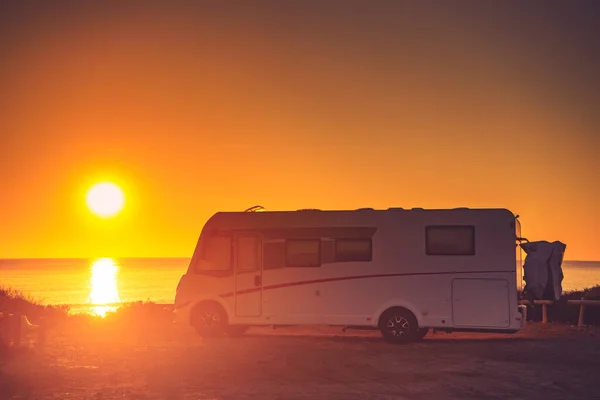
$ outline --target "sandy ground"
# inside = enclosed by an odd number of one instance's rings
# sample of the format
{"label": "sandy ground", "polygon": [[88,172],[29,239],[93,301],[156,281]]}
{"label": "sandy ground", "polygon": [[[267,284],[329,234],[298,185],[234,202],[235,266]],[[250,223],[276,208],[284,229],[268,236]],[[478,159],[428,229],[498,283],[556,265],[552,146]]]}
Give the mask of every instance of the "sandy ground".
{"label": "sandy ground", "polygon": [[597,331],[577,332],[573,327],[533,324],[517,335],[445,334],[428,335],[424,341],[407,345],[394,345],[383,342],[377,332],[343,332],[336,328],[292,328],[283,330],[253,329],[242,337],[204,340],[191,333],[167,332],[144,335],[111,334],[87,335],[80,332],[50,332],[43,352],[39,349],[12,357],[4,363],[0,377],[0,399],[326,399],[600,399],[600,339]]}

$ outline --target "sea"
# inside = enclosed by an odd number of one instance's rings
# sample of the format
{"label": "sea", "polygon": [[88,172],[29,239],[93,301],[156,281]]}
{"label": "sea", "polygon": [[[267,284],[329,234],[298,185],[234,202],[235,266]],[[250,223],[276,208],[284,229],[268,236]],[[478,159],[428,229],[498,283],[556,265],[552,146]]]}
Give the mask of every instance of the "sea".
{"label": "sea", "polygon": [[[0,259],[0,287],[16,289],[29,298],[48,305],[67,305],[71,313],[94,313],[101,314],[117,307],[124,302],[148,301],[160,304],[172,304],[179,279],[186,272],[190,258],[99,258],[97,259]],[[564,278],[562,283],[564,291],[579,290],[600,284],[600,261],[566,261],[562,263]],[[525,284],[520,278],[523,269],[517,268],[517,287]]]}

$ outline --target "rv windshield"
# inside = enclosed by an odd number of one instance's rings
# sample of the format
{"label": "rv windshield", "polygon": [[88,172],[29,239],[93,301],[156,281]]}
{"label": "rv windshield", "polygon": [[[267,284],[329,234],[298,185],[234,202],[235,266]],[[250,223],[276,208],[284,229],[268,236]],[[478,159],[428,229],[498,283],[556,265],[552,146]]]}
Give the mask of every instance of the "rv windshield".
{"label": "rv windshield", "polygon": [[203,245],[203,250],[201,258],[204,262],[199,263],[196,267],[196,271],[204,271],[208,270],[217,271],[228,271],[231,267],[231,236],[211,235],[206,238],[206,241]]}

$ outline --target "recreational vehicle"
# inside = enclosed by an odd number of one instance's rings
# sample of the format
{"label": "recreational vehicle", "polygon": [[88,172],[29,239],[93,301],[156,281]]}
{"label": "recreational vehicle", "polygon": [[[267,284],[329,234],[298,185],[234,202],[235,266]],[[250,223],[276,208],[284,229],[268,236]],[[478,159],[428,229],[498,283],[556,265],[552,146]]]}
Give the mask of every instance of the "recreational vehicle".
{"label": "recreational vehicle", "polygon": [[516,332],[524,327],[523,311],[518,302],[516,261],[516,250],[520,227],[517,217],[505,209],[473,209],[463,208],[434,210],[391,208],[387,209],[269,211],[250,209],[243,212],[218,212],[208,220],[202,230],[187,271],[178,282],[174,307],[175,322],[189,326],[202,336],[240,335],[250,326],[329,325],[360,329],[378,329],[386,341],[403,342],[421,339],[432,329],[443,331]]}

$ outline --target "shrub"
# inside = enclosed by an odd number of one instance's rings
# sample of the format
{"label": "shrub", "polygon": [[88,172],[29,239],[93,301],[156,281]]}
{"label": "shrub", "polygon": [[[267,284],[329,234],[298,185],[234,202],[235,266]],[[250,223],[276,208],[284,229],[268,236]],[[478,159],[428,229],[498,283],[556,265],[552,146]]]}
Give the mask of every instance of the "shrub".
{"label": "shrub", "polygon": [[[560,299],[547,308],[549,322],[550,321],[562,323],[577,324],[580,310],[578,306],[568,304],[568,300],[600,300],[600,285],[582,290],[564,292]],[[600,325],[600,307],[586,307],[585,311],[584,322],[587,325]],[[541,320],[541,306],[534,306],[536,308],[528,307],[528,319]]]}
{"label": "shrub", "polygon": [[0,312],[5,313],[18,313],[26,315],[29,320],[32,324],[38,324],[42,322],[51,325],[61,322],[67,317],[69,309],[67,306],[55,305],[44,305],[32,298],[13,288],[5,287],[0,287]]}

